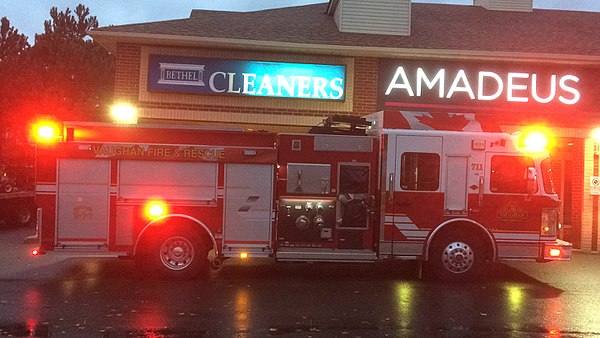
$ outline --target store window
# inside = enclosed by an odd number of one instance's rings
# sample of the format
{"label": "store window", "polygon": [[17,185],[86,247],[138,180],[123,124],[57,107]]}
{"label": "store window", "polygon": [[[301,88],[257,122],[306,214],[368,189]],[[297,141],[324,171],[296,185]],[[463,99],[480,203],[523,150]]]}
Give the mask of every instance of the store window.
{"label": "store window", "polygon": [[528,184],[529,168],[535,167],[533,159],[525,156],[506,156],[498,155],[491,158],[491,167],[490,190],[495,193],[528,193]]}
{"label": "store window", "polygon": [[431,191],[436,191],[439,187],[440,165],[440,158],[438,154],[430,153],[424,153],[408,152],[402,154],[401,161],[401,178],[400,182],[402,190]]}

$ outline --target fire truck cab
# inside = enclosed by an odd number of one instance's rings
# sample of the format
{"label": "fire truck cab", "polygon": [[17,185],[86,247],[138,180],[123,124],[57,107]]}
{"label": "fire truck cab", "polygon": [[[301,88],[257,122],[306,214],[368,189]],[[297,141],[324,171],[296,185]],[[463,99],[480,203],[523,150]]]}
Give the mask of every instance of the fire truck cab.
{"label": "fire truck cab", "polygon": [[381,196],[380,203],[382,229],[379,239],[379,257],[394,257],[423,260],[434,274],[445,279],[454,279],[477,275],[485,261],[510,260],[529,260],[534,261],[569,260],[571,256],[571,244],[557,239],[559,199],[553,188],[549,155],[545,150],[526,148],[520,136],[494,132],[482,132],[480,123],[459,114],[451,117],[465,119],[461,130],[418,130],[397,128],[404,124],[419,128],[418,120],[433,118],[436,114],[406,113],[399,115],[388,115],[377,113],[369,117],[373,124],[372,130],[381,139]]}

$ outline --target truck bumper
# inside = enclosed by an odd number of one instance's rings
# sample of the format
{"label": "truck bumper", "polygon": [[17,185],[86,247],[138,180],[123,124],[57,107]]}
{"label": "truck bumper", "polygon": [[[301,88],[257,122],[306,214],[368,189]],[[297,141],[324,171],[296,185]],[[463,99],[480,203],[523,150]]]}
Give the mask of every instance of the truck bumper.
{"label": "truck bumper", "polygon": [[572,244],[568,242],[558,239],[553,242],[549,243],[543,243],[543,255],[541,259],[545,262],[550,261],[570,261],[572,257]]}

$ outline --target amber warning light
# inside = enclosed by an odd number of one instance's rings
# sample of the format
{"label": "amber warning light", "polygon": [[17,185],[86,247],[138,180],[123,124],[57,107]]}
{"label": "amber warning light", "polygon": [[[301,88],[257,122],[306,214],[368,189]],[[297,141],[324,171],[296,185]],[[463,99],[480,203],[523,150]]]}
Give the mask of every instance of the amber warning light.
{"label": "amber warning light", "polygon": [[519,133],[519,146],[522,151],[533,153],[540,152],[545,152],[550,150],[554,145],[554,140],[551,131],[544,127],[531,127],[526,129],[521,133]]}
{"label": "amber warning light", "polygon": [[115,105],[111,109],[111,116],[114,122],[120,124],[136,124],[138,120],[138,115],[136,107],[132,105],[125,103],[120,103]]}
{"label": "amber warning light", "polygon": [[547,260],[561,261],[562,260],[566,261],[571,259],[572,253],[571,254],[572,249],[570,245],[564,245],[562,241],[557,240],[557,244],[546,245],[544,249],[544,259]]}
{"label": "amber warning light", "polygon": [[561,255],[561,251],[562,250],[558,249],[551,248],[549,251],[549,255],[552,257],[559,257]]}

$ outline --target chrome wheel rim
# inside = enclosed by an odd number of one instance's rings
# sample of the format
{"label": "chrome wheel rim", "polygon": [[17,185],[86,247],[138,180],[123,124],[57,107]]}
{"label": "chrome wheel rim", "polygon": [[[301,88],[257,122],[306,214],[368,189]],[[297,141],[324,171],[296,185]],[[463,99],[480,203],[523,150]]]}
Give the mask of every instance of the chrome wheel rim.
{"label": "chrome wheel rim", "polygon": [[178,236],[171,237],[164,241],[160,250],[160,257],[164,266],[171,270],[177,271],[182,270],[191,265],[194,259],[194,249],[192,244],[188,239]]}
{"label": "chrome wheel rim", "polygon": [[445,248],[442,253],[442,258],[443,266],[449,271],[455,273],[463,273],[469,270],[473,266],[475,257],[475,253],[472,249],[471,246],[466,243],[457,241],[449,243]]}

